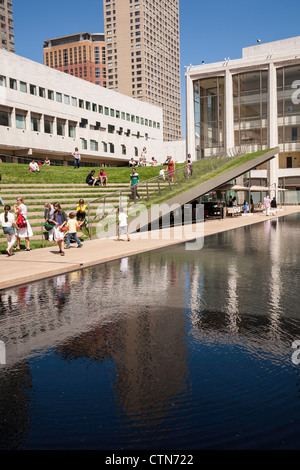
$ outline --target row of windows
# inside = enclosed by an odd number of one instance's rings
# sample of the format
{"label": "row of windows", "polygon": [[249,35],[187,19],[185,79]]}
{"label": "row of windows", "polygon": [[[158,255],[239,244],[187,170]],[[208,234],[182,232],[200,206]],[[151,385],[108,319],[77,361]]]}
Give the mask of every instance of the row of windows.
{"label": "row of windows", "polygon": [[[45,53],[45,65],[53,67],[53,66],[58,67],[57,66],[61,67],[63,66],[76,65],[88,62],[88,61],[93,62],[92,57],[92,50],[89,46],[88,56],[89,54],[89,60],[87,56],[86,46],[82,46],[82,51],[80,46],[76,46],[65,49],[61,50],[61,49],[48,52]],[[100,55],[100,48],[96,46],[94,49],[95,60],[93,61],[97,64],[101,64]],[[104,64],[105,62],[105,47],[101,47],[102,51],[102,58]]]}
{"label": "row of windows", "polygon": [[[15,127],[18,129],[26,130],[27,112],[22,110],[16,110],[15,115]],[[2,110],[0,107],[0,126],[12,127],[12,111],[7,109],[3,107]],[[31,112],[30,119],[30,131],[41,132],[41,120],[40,116],[35,115]],[[45,116],[43,120],[43,132],[49,134],[53,134],[54,128],[54,118],[49,116]],[[66,126],[65,121],[57,119],[56,122],[56,134],[62,136],[66,136]],[[68,129],[68,136],[72,138],[76,137],[76,122],[69,122],[67,127]]]}
{"label": "row of windows", "polygon": [[[57,119],[56,122],[56,135],[61,136],[65,136],[67,127],[68,138],[76,138],[76,122],[70,122],[66,125],[64,121]],[[25,130],[27,117],[25,112],[20,110],[16,110],[15,117],[15,128]],[[12,115],[10,110],[0,109],[0,126],[11,127],[12,121]],[[54,134],[54,128],[55,122],[53,117],[44,116],[43,123],[43,132],[47,134]],[[41,118],[31,113],[30,120],[30,131],[41,132]],[[108,143],[104,141],[101,141],[103,152],[108,152],[108,147],[110,153],[115,153],[115,145],[112,143]],[[89,139],[89,149],[93,151],[99,151],[99,142],[93,139]],[[88,140],[81,137],[81,146],[82,150],[88,150]],[[122,155],[127,155],[126,144],[121,144],[120,149]],[[134,147],[135,156],[138,156],[138,148]]]}
{"label": "row of windows", "polygon": [[[112,117],[155,128],[160,129],[160,123],[149,119],[107,107],[81,99],[57,92],[30,84],[19,80],[19,90],[25,93],[29,92],[32,95],[38,96],[42,98],[47,98],[50,100],[56,100],[56,102],[62,103],[90,111]],[[16,79],[10,78],[0,75],[0,86],[6,87],[7,85],[10,89],[17,90],[18,88],[18,83]]]}
{"label": "row of windows", "polygon": [[[56,126],[56,135],[62,136],[66,136],[66,128],[68,137],[75,138],[76,136],[76,127],[78,123],[80,128],[87,128],[88,122],[87,120],[82,118],[79,123],[65,120],[57,118],[56,120],[53,116],[44,116],[42,121],[41,116],[34,113],[30,113],[30,127],[31,131],[40,132],[43,125],[43,132],[49,134],[54,134],[54,126]],[[28,112],[24,110],[16,109],[15,114],[15,126],[16,128],[25,130],[28,126],[27,121]],[[4,126],[11,127],[12,123],[12,110],[7,108],[3,107],[0,110],[0,125]],[[118,133],[120,135],[124,135],[128,137],[131,135],[131,129],[124,130],[121,126],[117,130],[114,125],[108,124],[107,131],[110,134]],[[101,131],[101,123],[97,122],[95,126],[90,126],[91,130]],[[137,132],[136,136],[137,138],[141,137],[140,132]],[[145,133],[146,140],[148,140],[148,134]]]}
{"label": "row of windows", "polygon": [[[90,140],[90,150],[95,151],[101,151],[107,154],[108,150],[111,154],[117,153],[123,155],[123,156],[127,155],[127,149],[126,145],[122,144],[121,143],[120,150],[121,151],[115,151],[115,144],[109,142],[109,143],[103,141],[99,142],[98,142],[94,140]],[[87,150],[88,148],[88,143],[86,139],[81,138],[81,144],[82,150]],[[138,158],[139,152],[138,147],[134,146],[134,156]]]}

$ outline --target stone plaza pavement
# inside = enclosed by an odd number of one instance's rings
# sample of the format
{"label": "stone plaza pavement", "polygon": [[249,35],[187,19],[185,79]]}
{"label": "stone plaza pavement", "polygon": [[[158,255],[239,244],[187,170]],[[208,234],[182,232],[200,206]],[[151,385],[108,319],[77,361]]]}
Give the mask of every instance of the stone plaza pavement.
{"label": "stone plaza pavement", "polygon": [[122,240],[117,242],[115,238],[86,240],[82,248],[78,249],[76,244],[71,244],[71,248],[65,251],[65,256],[59,256],[57,245],[50,247],[33,250],[29,252],[21,251],[15,252],[14,256],[0,255],[1,264],[0,283],[0,291],[28,283],[71,272],[141,253],[168,247],[180,243],[189,242],[188,249],[201,249],[201,242],[206,236],[230,230],[299,212],[300,206],[287,206],[268,216],[262,213],[257,213],[247,216],[228,217],[224,219],[208,220],[201,224],[194,224],[190,226],[172,228],[138,234],[132,234],[130,243],[126,241],[126,236],[122,235]]}

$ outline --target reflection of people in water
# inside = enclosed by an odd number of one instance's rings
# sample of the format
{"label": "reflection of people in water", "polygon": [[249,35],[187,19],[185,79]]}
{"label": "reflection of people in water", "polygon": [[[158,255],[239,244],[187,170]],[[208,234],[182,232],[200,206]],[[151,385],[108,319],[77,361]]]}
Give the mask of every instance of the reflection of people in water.
{"label": "reflection of people in water", "polygon": [[61,310],[68,299],[68,295],[70,291],[69,284],[67,281],[67,277],[66,275],[62,275],[55,278],[54,277],[53,283],[54,291],[54,296],[58,301],[56,307],[57,305],[58,310]]}
{"label": "reflection of people in water", "polygon": [[123,257],[120,261],[120,272],[121,270],[122,274],[124,274],[128,271],[128,257],[124,258]]}

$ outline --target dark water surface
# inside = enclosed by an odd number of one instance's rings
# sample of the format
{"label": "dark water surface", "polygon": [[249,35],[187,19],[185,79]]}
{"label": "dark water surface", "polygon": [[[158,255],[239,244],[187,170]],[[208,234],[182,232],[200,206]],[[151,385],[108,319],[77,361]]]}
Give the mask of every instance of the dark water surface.
{"label": "dark water surface", "polygon": [[292,362],[293,342],[300,339],[299,267],[300,263],[300,217],[295,215],[207,237],[201,251],[186,251],[183,245],[133,257],[0,293],[0,338],[6,347],[6,365],[0,366],[0,449],[122,449],[126,450],[157,449],[300,449],[300,366]]}

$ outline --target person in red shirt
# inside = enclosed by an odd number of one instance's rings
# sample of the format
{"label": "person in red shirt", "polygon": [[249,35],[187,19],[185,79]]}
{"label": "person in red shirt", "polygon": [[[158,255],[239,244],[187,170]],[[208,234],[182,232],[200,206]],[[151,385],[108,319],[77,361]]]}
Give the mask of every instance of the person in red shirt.
{"label": "person in red shirt", "polygon": [[174,176],[175,164],[171,157],[168,157],[168,164],[167,162],[168,167],[167,169],[168,175],[171,179],[173,184],[174,180]]}
{"label": "person in red shirt", "polygon": [[99,173],[99,178],[101,186],[106,186],[107,182],[107,176],[106,172],[103,172],[105,171],[101,169]]}

